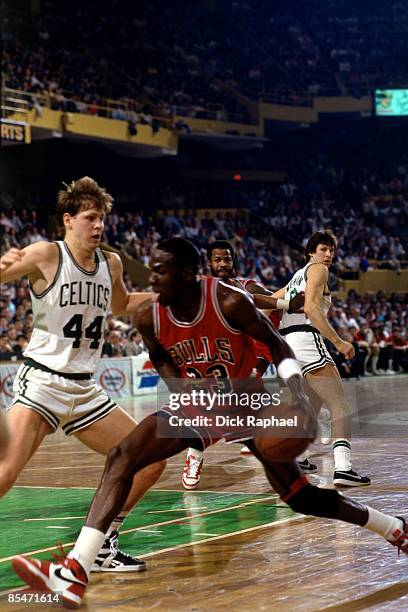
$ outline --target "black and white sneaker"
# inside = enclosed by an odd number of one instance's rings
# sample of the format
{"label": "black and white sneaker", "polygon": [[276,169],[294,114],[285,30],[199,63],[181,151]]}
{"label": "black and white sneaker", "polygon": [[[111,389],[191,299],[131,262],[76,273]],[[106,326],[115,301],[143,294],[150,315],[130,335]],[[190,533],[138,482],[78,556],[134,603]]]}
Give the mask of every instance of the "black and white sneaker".
{"label": "black and white sneaker", "polygon": [[334,472],[333,483],[336,486],[352,487],[355,486],[367,486],[371,484],[371,481],[369,477],[359,475],[358,473],[353,470],[344,471],[340,470],[337,470]]}
{"label": "black and white sneaker", "polygon": [[307,474],[316,472],[318,468],[316,464],[311,463],[307,457],[306,459],[305,459],[301,461],[297,461],[297,463],[302,472]]}
{"label": "black and white sneaker", "polygon": [[118,545],[118,531],[112,531],[110,537],[106,539],[94,563],[91,568],[91,572],[137,572],[146,570],[146,563],[143,561],[119,550]]}

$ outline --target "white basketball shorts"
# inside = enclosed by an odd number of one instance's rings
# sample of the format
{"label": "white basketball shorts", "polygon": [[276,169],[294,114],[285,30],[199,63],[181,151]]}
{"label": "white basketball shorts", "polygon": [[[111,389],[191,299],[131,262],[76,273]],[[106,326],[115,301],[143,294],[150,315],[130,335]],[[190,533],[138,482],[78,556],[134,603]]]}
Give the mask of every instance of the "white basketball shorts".
{"label": "white basketball shorts", "polygon": [[117,403],[110,399],[101,386],[97,384],[93,378],[82,380],[73,380],[60,375],[48,372],[23,363],[18,370],[13,386],[15,397],[9,409],[16,403],[22,404],[42,415],[55,431],[60,426],[66,434],[70,435],[90,425],[105,416],[117,407]]}
{"label": "white basketball shorts", "polygon": [[303,376],[312,371],[323,367],[327,364],[335,365],[333,360],[326,347],[325,343],[321,334],[313,331],[295,331],[284,335],[284,339],[292,349],[296,358],[300,363]]}

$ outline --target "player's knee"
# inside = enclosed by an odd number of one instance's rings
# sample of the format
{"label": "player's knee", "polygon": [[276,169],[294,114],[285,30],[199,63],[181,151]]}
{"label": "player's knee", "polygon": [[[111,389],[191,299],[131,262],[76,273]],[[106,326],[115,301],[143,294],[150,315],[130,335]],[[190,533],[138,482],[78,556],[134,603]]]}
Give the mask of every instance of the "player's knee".
{"label": "player's knee", "polygon": [[116,478],[123,479],[132,475],[137,471],[138,467],[129,449],[125,448],[123,444],[119,444],[110,450],[107,456],[106,467],[106,471],[116,477]]}
{"label": "player's knee", "polygon": [[11,488],[14,484],[17,478],[18,474],[12,469],[6,466],[0,466],[0,497],[4,496]]}
{"label": "player's knee", "polygon": [[329,489],[322,489],[311,484],[307,484],[299,491],[286,500],[291,509],[302,514],[330,518],[337,518],[339,510],[340,497],[337,491]]}

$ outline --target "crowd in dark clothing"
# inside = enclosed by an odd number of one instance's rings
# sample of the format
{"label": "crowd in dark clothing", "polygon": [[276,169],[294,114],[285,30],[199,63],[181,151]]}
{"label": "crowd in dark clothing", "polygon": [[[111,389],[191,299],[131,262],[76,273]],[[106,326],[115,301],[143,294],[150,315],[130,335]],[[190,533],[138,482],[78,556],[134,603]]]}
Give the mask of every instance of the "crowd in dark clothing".
{"label": "crowd in dark clothing", "polygon": [[[3,86],[47,96],[53,108],[71,112],[102,113],[120,119],[150,122],[154,115],[169,117],[176,115],[251,123],[249,107],[240,93],[254,99],[262,98],[295,104],[308,104],[315,95],[366,95],[376,88],[406,86],[408,48],[408,21],[405,3],[400,1],[375,0],[368,5],[351,0],[299,1],[239,0],[235,2],[218,1],[211,10],[210,3],[186,3],[180,0],[170,3],[151,2],[125,5],[118,0],[102,3],[91,0],[85,3],[73,0],[60,9],[60,4],[54,0],[43,1],[41,12],[29,20],[10,5],[3,21]],[[109,100],[123,101],[112,105]]]}

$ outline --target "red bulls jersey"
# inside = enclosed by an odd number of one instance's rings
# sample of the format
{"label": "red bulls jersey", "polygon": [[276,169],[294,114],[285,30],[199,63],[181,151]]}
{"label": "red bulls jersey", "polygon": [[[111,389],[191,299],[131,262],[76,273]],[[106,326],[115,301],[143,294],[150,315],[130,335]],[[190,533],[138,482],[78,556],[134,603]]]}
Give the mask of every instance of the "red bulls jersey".
{"label": "red bulls jersey", "polygon": [[153,305],[155,332],[157,339],[170,353],[175,363],[180,369],[182,377],[214,377],[240,379],[250,377],[256,361],[256,354],[255,341],[245,333],[232,327],[223,316],[217,297],[217,290],[219,279],[211,277],[201,277],[202,288],[201,303],[195,319],[191,323],[177,320],[170,307],[165,307],[157,303]]}

